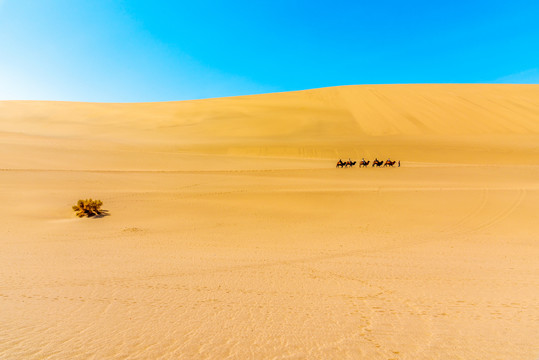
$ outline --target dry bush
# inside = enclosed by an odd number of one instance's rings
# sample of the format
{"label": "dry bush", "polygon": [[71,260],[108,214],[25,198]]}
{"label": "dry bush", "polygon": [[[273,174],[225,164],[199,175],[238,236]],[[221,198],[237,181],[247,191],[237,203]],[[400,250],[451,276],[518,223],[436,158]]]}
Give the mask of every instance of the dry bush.
{"label": "dry bush", "polygon": [[78,217],[85,217],[83,216],[92,217],[98,215],[102,215],[102,210],[100,209],[103,204],[101,200],[85,199],[87,200],[78,200],[77,204],[72,207]]}

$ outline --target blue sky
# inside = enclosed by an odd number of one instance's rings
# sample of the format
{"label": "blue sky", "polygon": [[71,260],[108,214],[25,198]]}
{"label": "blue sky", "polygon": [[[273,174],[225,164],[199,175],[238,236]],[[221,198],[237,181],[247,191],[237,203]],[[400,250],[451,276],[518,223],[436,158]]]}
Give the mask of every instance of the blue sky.
{"label": "blue sky", "polygon": [[355,84],[429,83],[539,83],[539,3],[535,0],[491,1],[432,1],[415,0],[341,1],[292,0],[224,1],[53,0],[0,0],[0,99],[56,100],[113,102],[167,101],[253,94]]}

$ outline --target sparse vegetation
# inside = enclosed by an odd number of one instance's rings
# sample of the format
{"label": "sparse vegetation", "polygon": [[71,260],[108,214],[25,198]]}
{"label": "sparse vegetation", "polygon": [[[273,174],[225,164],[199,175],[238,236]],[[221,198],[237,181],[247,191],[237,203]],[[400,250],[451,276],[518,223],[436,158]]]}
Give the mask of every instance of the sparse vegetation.
{"label": "sparse vegetation", "polygon": [[101,215],[103,211],[100,209],[103,204],[101,200],[85,199],[87,200],[78,200],[77,204],[72,207],[78,217],[91,217]]}

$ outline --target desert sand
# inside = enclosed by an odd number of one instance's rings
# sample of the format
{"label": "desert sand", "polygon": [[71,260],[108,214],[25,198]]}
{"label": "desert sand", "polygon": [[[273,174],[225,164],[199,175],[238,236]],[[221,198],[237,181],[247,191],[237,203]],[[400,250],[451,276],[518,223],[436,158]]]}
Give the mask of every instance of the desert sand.
{"label": "desert sand", "polygon": [[[22,101],[0,101],[0,359],[539,359],[539,85],[380,85],[339,87],[253,96],[162,103],[116,104]],[[79,198],[101,198],[109,217],[78,219],[70,208]],[[337,159],[392,159],[401,161],[401,168],[334,168]]]}

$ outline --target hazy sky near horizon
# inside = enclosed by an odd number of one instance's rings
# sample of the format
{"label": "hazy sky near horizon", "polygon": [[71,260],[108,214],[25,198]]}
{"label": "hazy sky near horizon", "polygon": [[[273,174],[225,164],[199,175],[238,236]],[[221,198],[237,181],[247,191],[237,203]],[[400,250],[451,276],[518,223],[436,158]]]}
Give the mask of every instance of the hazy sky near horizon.
{"label": "hazy sky near horizon", "polygon": [[535,0],[469,0],[439,1],[416,0],[402,1],[391,0],[367,1],[358,0],[306,1],[302,0],[214,1],[70,0],[0,0],[0,100],[55,100],[111,102],[169,101],[253,94],[355,84],[424,83],[539,83],[539,3]]}

